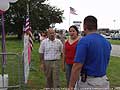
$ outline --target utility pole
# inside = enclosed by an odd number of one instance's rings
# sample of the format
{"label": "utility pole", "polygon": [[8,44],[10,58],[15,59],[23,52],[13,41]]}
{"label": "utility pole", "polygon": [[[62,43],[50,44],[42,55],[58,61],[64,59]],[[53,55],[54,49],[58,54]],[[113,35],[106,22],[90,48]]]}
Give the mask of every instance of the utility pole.
{"label": "utility pole", "polygon": [[116,20],[115,19],[113,20],[114,24],[114,30],[115,28],[115,24]]}

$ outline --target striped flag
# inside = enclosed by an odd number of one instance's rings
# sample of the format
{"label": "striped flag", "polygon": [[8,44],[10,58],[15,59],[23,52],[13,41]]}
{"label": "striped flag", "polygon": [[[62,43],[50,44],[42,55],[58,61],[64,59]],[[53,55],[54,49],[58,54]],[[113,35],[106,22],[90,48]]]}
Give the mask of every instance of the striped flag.
{"label": "striped flag", "polygon": [[30,25],[30,21],[28,16],[27,15],[25,27],[23,30],[25,33],[25,34],[29,35],[29,41],[31,49],[32,51],[33,49],[33,35],[31,31],[32,29]]}
{"label": "striped flag", "polygon": [[74,8],[70,7],[70,13],[74,15],[78,15],[76,12],[76,10]]}
{"label": "striped flag", "polygon": [[30,21],[28,16],[27,15],[26,20],[25,27],[23,31],[25,32],[30,31]]}

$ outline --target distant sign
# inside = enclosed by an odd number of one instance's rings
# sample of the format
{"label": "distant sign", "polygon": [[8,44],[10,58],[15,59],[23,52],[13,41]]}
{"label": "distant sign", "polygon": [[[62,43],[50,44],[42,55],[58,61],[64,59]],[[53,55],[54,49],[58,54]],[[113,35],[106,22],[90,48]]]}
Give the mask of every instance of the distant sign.
{"label": "distant sign", "polygon": [[79,24],[83,22],[79,21],[73,21],[73,23],[78,23]]}
{"label": "distant sign", "polygon": [[77,27],[80,31],[80,24],[83,22],[79,21],[73,21],[74,25],[77,26]]}

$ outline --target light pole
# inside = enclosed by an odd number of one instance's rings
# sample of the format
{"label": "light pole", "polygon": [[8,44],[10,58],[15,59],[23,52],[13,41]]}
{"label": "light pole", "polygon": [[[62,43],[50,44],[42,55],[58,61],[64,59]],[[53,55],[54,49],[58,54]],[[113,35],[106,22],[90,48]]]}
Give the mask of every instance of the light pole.
{"label": "light pole", "polygon": [[115,24],[116,20],[115,19],[113,20],[114,24],[114,30],[115,28]]}

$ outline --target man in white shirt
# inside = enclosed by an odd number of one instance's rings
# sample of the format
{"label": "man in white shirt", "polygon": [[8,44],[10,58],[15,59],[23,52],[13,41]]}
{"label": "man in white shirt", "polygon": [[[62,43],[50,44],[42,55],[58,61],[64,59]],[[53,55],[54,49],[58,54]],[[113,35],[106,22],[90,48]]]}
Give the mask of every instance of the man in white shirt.
{"label": "man in white shirt", "polygon": [[42,66],[45,73],[46,81],[46,88],[59,88],[60,86],[59,76],[60,74],[59,75],[60,71],[60,64],[61,54],[63,50],[63,46],[62,42],[58,39],[55,38],[55,31],[51,28],[49,28],[48,31],[48,38],[43,40],[41,43],[39,50],[40,55],[40,59],[42,62],[41,68]]}

